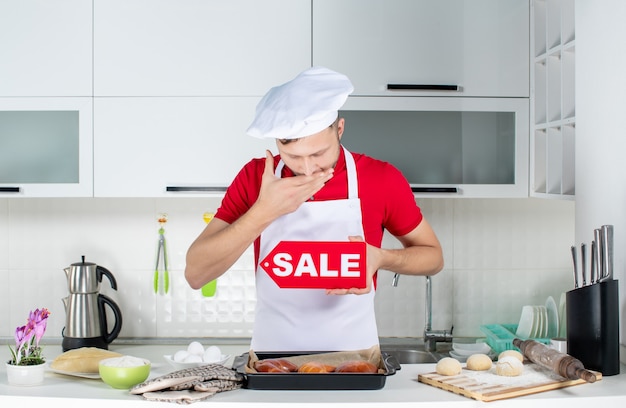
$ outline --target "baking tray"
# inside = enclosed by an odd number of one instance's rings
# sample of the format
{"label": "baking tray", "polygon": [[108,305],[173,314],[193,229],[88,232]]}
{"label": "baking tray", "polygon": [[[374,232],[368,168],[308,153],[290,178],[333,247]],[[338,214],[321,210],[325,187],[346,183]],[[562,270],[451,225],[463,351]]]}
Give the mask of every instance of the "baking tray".
{"label": "baking tray", "polygon": [[[374,390],[383,388],[387,377],[394,374],[399,366],[394,358],[384,353],[380,354],[384,372],[376,374],[352,373],[247,373],[244,368],[248,362],[249,354],[245,353],[235,357],[232,367],[244,376],[244,388],[260,390]],[[265,359],[328,353],[327,351],[319,351],[315,352],[255,352],[260,360]]]}

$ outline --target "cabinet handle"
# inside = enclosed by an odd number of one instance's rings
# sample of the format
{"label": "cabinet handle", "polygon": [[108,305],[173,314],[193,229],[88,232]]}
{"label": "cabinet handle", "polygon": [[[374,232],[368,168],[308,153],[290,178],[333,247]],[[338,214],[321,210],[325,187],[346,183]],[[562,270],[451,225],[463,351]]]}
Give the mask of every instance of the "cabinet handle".
{"label": "cabinet handle", "polygon": [[429,84],[387,84],[387,90],[413,90],[436,91],[459,91],[459,85]]}
{"label": "cabinet handle", "polygon": [[458,192],[456,187],[411,187],[412,192],[425,193],[456,193]]}
{"label": "cabinet handle", "polygon": [[167,186],[166,189],[167,192],[225,192],[228,187],[206,186]]}
{"label": "cabinet handle", "polygon": [[20,191],[20,187],[0,187],[0,192],[5,193],[19,193]]}

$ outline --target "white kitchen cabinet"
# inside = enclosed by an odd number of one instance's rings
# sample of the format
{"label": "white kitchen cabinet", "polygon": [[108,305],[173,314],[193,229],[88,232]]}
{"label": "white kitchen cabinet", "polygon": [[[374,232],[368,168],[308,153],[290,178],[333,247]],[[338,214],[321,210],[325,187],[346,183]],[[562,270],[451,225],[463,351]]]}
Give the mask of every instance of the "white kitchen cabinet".
{"label": "white kitchen cabinet", "polygon": [[18,1],[0,0],[0,7],[0,96],[8,97],[17,96],[90,96],[92,91],[92,1],[76,0],[22,0]]}
{"label": "white kitchen cabinet", "polygon": [[364,153],[393,164],[404,174],[418,197],[528,197],[529,121],[529,103],[527,98],[456,98],[434,97],[425,98],[407,97],[384,98],[378,97],[350,97],[339,114],[346,119],[345,131],[341,141],[350,151]]}
{"label": "white kitchen cabinet", "polygon": [[261,140],[245,135],[246,127],[251,123],[258,97],[194,97],[160,98],[156,97],[110,98],[94,98],[94,196],[99,197],[156,197],[194,195],[220,196],[243,165],[253,157],[264,157],[266,148],[276,152],[274,140]]}
{"label": "white kitchen cabinet", "polygon": [[[354,95],[372,96],[377,95],[464,96],[497,97],[529,97],[529,0],[313,0],[313,65],[326,66],[349,76],[355,87]],[[458,86],[458,90],[432,90],[432,86]],[[405,89],[389,90],[390,85],[405,85]]]}
{"label": "white kitchen cabinet", "polygon": [[93,195],[92,138],[92,98],[85,97],[39,98],[15,97],[17,98],[0,98],[0,197],[89,197]]}
{"label": "white kitchen cabinet", "polygon": [[94,96],[261,96],[270,88],[292,77],[311,65],[311,0],[184,0],[94,0]]}
{"label": "white kitchen cabinet", "polygon": [[575,48],[574,0],[533,0],[531,11],[531,65],[531,131],[531,181],[530,196],[537,197],[573,200],[575,196],[575,135],[576,131],[575,116]]}

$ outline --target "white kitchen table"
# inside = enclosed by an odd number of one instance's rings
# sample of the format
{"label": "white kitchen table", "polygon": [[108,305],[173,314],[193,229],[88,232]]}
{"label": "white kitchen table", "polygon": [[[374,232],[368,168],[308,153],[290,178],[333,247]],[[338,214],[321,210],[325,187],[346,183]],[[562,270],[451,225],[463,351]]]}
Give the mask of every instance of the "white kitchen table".
{"label": "white kitchen table", "polygon": [[[217,408],[267,407],[285,404],[309,408],[335,406],[382,406],[431,407],[435,406],[458,407],[488,406],[495,408],[530,407],[535,408],[565,406],[569,408],[597,406],[609,407],[626,405],[626,367],[622,366],[621,375],[605,377],[594,384],[583,384],[526,396],[486,403],[474,400],[418,382],[418,374],[433,372],[436,364],[406,364],[393,375],[386,377],[385,387],[379,390],[317,391],[285,391],[240,389],[216,394],[209,399],[191,404],[192,406],[201,407],[208,403]],[[13,407],[49,406],[53,402],[55,406],[89,408],[166,407],[168,403],[147,401],[140,396],[132,395],[126,390],[113,389],[100,380],[78,378],[47,372],[43,385],[29,387],[8,386],[6,376],[6,369],[3,363],[0,369],[0,407]],[[187,346],[183,344],[113,345],[109,349],[123,354],[146,358],[152,362],[151,379],[175,370],[164,360],[163,355],[172,354]],[[239,355],[247,351],[247,345],[234,345],[218,344],[224,354]],[[47,345],[43,352],[50,362],[62,352],[60,345]],[[208,340],[203,342],[205,346],[209,345]]]}

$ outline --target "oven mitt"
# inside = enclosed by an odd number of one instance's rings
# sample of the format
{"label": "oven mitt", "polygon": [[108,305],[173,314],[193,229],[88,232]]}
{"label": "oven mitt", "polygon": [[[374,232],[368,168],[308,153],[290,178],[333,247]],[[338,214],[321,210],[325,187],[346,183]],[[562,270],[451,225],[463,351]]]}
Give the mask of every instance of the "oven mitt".
{"label": "oven mitt", "polygon": [[207,399],[217,393],[211,391],[201,392],[189,390],[183,390],[179,391],[171,391],[149,392],[143,394],[144,399],[149,401],[170,402],[170,403],[187,404]]}
{"label": "oven mitt", "polygon": [[131,388],[130,394],[142,394],[145,399],[153,401],[160,401],[175,402],[181,404],[187,404],[206,399],[218,392],[227,391],[241,388],[243,384],[243,374],[219,364],[209,364],[204,366],[179,370],[147,381]]}
{"label": "oven mitt", "polygon": [[201,377],[197,376],[185,376],[176,378],[177,377],[168,378],[158,377],[135,386],[130,389],[130,394],[143,394],[149,392],[160,391],[172,389],[172,387],[178,387],[182,385],[185,388],[177,388],[180,389],[190,389],[189,384],[195,381],[199,381]]}
{"label": "oven mitt", "polygon": [[194,384],[194,390],[202,392],[215,390],[218,392],[228,391],[240,388],[244,385],[241,381],[223,380],[217,379],[207,381]]}

